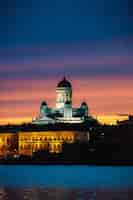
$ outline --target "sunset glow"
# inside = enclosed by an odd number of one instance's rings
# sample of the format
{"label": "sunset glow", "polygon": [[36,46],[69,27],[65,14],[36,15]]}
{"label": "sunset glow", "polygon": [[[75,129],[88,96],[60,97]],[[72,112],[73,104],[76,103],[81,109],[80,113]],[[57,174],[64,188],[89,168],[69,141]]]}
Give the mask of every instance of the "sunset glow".
{"label": "sunset glow", "polygon": [[[125,115],[132,114],[133,109],[133,105],[132,101],[133,97],[133,90],[132,88],[133,82],[132,78],[128,77],[122,77],[118,79],[115,77],[104,77],[97,77],[91,78],[83,77],[85,78],[79,77],[70,77],[73,87],[73,103],[76,108],[84,99],[88,103],[91,114],[95,116],[99,116],[104,115],[104,117],[99,117],[100,121],[109,123],[113,123],[120,119],[126,119],[119,115],[121,114]],[[17,123],[31,121],[37,114],[39,110],[40,103],[44,100],[49,104],[49,106],[55,107],[55,102],[56,96],[55,91],[57,83],[60,79],[52,78],[53,79],[35,80],[15,80],[3,81],[2,84],[4,90],[0,92],[1,99],[0,100],[1,109],[0,116],[0,123],[7,123],[5,122],[13,123]],[[108,117],[110,115],[113,117]]]}

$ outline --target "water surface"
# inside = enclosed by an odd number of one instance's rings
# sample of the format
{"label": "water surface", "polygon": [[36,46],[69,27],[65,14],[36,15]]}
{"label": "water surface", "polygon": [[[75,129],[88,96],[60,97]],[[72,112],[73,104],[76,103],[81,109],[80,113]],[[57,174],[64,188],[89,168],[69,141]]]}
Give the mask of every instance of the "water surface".
{"label": "water surface", "polygon": [[118,188],[127,187],[133,187],[133,167],[107,167],[85,166],[29,166],[13,166],[1,165],[0,168],[0,185],[15,187],[18,186],[22,187],[25,186],[29,187],[30,186],[35,186],[58,187],[88,187],[92,188],[97,187],[120,187]]}

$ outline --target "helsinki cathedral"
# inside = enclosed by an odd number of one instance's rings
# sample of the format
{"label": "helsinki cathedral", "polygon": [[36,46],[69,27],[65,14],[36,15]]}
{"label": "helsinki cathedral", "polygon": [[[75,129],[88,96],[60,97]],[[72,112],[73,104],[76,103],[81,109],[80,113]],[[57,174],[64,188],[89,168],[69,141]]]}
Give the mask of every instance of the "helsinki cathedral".
{"label": "helsinki cathedral", "polygon": [[65,77],[57,84],[56,91],[56,108],[53,109],[49,107],[45,100],[43,101],[40,106],[40,109],[39,114],[32,122],[32,124],[46,124],[65,123],[81,123],[85,121],[87,119],[91,118],[90,114],[89,113],[88,106],[86,102],[82,102],[79,108],[73,108],[72,103],[72,86],[70,82]]}

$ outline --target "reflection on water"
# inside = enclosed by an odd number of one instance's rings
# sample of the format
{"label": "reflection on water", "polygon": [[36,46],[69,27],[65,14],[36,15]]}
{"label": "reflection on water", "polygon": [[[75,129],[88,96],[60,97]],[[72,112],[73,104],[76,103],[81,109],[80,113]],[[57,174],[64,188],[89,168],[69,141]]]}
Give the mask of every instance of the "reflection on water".
{"label": "reflection on water", "polygon": [[121,190],[105,189],[107,190],[101,189],[75,188],[43,188],[39,187],[25,188],[17,188],[1,187],[0,190],[0,200],[55,200],[53,199],[60,200],[132,200],[133,198],[133,188],[128,189],[128,188]]}

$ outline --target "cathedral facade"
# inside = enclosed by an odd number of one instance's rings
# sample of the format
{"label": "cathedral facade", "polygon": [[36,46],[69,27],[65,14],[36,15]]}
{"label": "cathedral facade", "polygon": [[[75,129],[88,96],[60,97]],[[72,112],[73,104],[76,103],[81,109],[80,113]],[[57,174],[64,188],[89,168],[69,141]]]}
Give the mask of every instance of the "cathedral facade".
{"label": "cathedral facade", "polygon": [[39,114],[33,121],[32,119],[32,124],[46,124],[65,123],[81,123],[85,121],[86,119],[90,117],[89,111],[88,110],[88,106],[86,102],[82,102],[79,108],[73,108],[72,103],[72,86],[70,82],[64,77],[57,85],[56,90],[56,108],[53,109],[48,106],[47,102],[43,101],[41,104]]}

